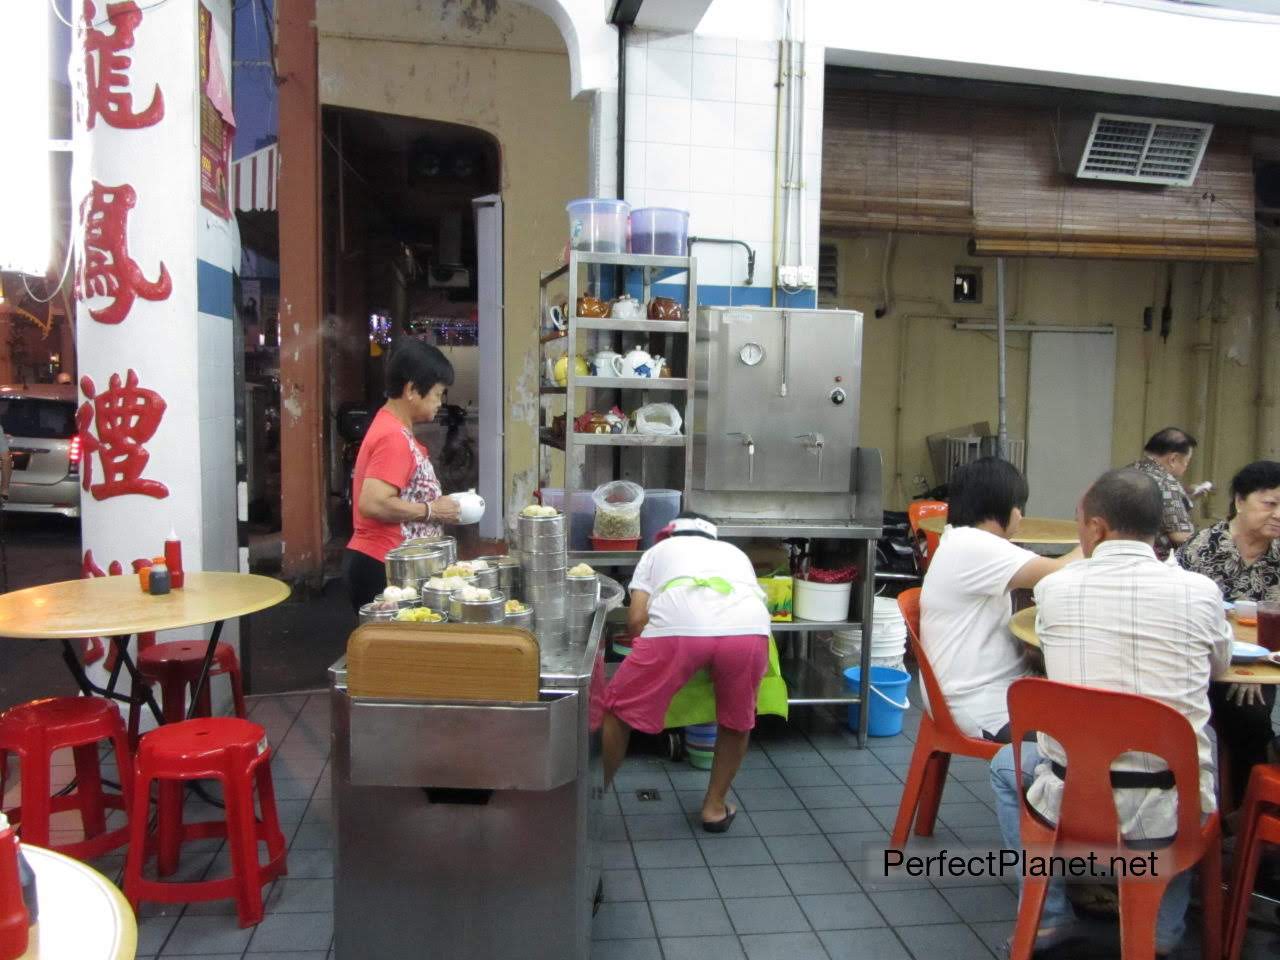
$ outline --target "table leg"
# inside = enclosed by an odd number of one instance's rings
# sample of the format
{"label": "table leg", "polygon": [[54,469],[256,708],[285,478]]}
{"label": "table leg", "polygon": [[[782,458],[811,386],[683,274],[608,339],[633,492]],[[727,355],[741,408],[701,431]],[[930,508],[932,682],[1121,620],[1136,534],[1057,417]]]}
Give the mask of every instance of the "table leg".
{"label": "table leg", "polygon": [[[71,640],[63,640],[63,659],[82,693],[87,696],[100,696],[126,703],[144,705],[150,708],[159,723],[163,721],[159,706],[147,685],[140,682],[136,667],[128,652],[129,635],[121,635],[110,639],[117,652],[117,662],[109,678],[107,687],[98,686],[89,679]],[[128,670],[133,688],[129,695],[121,694],[115,690],[121,668]]]}
{"label": "table leg", "polygon": [[195,714],[201,694],[208,681],[208,677],[220,638],[223,626],[223,621],[216,621],[213,627],[202,664],[201,671],[196,684],[192,691],[190,703],[187,714],[187,719],[191,719]]}

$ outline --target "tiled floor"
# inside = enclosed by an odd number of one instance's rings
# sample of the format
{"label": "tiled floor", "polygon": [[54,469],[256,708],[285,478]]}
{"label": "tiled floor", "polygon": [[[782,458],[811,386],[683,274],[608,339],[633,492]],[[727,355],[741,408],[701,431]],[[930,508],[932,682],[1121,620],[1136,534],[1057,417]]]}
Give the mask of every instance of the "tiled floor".
{"label": "tiled floor", "polygon": [[[790,726],[774,726],[757,736],[734,788],[740,811],[729,833],[715,837],[694,828],[707,775],[684,765],[639,756],[628,759],[608,800],[604,847],[606,899],[594,921],[592,960],[907,960],[992,960],[1012,928],[1017,890],[999,879],[972,881],[885,880],[863,865],[863,845],[884,842],[896,811],[919,717],[913,710],[903,736],[876,741],[862,751],[835,717],[799,711]],[[252,719],[265,725],[276,751],[273,763],[279,811],[291,841],[288,876],[271,886],[265,922],[253,930],[239,930],[231,902],[175,907],[145,906],[140,924],[138,957],[198,960],[324,960],[332,956],[332,861],[327,697],[318,695],[262,698],[252,706]],[[985,762],[953,759],[936,833],[939,842],[990,848],[1000,846]],[[208,842],[198,848],[184,847],[183,874],[193,877],[225,873],[229,862],[220,842]],[[1116,956],[1114,927],[1097,925],[1088,944],[1056,950],[1059,958]],[[1271,929],[1252,930],[1245,954],[1251,960],[1276,955],[1280,942]],[[118,879],[124,858],[114,855],[97,865]],[[1179,959],[1199,956],[1194,929],[1177,955]],[[658,800],[640,801],[638,789],[658,790]]]}

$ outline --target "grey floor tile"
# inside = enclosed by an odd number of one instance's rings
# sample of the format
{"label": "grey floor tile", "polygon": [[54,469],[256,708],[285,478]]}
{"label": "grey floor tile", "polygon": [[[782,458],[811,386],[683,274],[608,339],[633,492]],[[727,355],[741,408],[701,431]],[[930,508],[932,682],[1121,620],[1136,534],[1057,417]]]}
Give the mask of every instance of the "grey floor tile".
{"label": "grey floor tile", "polygon": [[690,790],[705,791],[709,781],[709,771],[686,770],[670,773],[669,777],[672,787],[677,790]]}
{"label": "grey floor tile", "polygon": [[[289,951],[254,953],[246,954],[253,960],[324,960],[331,955],[328,950],[298,952],[294,951]],[[235,955],[236,960],[240,960],[240,955]],[[188,958],[188,960],[194,960],[194,958]]]}
{"label": "grey floor tile", "polygon": [[334,840],[334,830],[329,824],[317,823],[303,823],[298,826],[290,845],[290,850],[327,849],[332,847]]}
{"label": "grey floor tile", "polygon": [[[253,929],[241,930],[234,915],[209,917],[201,916],[184,916],[174,928],[163,948],[163,956],[189,956],[193,955],[243,952],[253,934]],[[326,939],[325,948],[329,945]]]}
{"label": "grey floor tile", "polygon": [[788,784],[794,788],[836,786],[842,783],[835,770],[825,762],[817,765],[780,768],[780,772]]}
{"label": "grey floor tile", "polygon": [[255,930],[249,945],[248,954],[289,951],[326,950],[333,940],[333,918],[331,914],[312,913],[308,914],[283,914],[269,915]]}
{"label": "grey floor tile", "polygon": [[852,788],[858,799],[868,806],[895,805],[900,802],[903,794],[903,785],[899,783],[885,783],[883,784],[869,784],[856,786]]}
{"label": "grey floor tile", "polygon": [[333,909],[333,881],[329,879],[304,879],[288,877],[281,879],[274,884],[266,904],[267,913],[331,913]]}
{"label": "grey floor tile", "polygon": [[733,933],[733,929],[723,903],[718,899],[677,901],[652,903],[652,913],[658,936],[663,938],[674,937],[700,937]]}
{"label": "grey floor tile", "polygon": [[[231,954],[215,954],[211,955],[205,954],[188,956],[183,960],[242,960],[243,953],[233,953]],[[326,954],[322,953],[296,954],[290,955],[295,958],[300,958],[304,957],[308,960],[315,960],[316,957],[320,960],[325,960]],[[146,960],[146,958],[139,956],[138,960]],[[261,960],[260,956],[254,960]]]}
{"label": "grey floor tile", "polygon": [[711,839],[703,839],[698,841],[703,857],[708,865],[713,867],[769,864],[773,861],[765,841],[758,837],[726,837]]}
{"label": "grey floor tile", "polygon": [[138,922],[137,939],[137,952],[140,956],[153,955],[158,953],[173,930],[179,919],[180,905],[173,905],[173,914],[139,918]]}
{"label": "grey floor tile", "polygon": [[648,816],[629,816],[625,818],[629,835],[633,841],[648,840],[681,839],[693,837],[686,815],[679,813],[671,813]]}
{"label": "grey floor tile", "polygon": [[601,842],[602,869],[622,869],[633,868],[637,866],[632,850],[631,842],[621,841],[615,842]]}
{"label": "grey floor tile", "polygon": [[288,852],[287,863],[289,877],[295,879],[313,879],[332,878],[334,874],[334,857],[332,849],[293,849]]}
{"label": "grey floor tile", "polygon": [[594,960],[662,960],[662,953],[657,939],[646,939],[601,941],[592,946],[591,955]]}
{"label": "grey floor tile", "polygon": [[992,960],[991,952],[980,938],[964,924],[938,924],[940,925],[902,927],[897,930],[898,934],[916,960],[934,960],[939,956],[945,955],[950,960]]}
{"label": "grey floor tile", "polygon": [[872,806],[867,807],[877,822],[887,831],[891,831],[896,821],[899,808],[897,804],[892,805]]}
{"label": "grey floor tile", "polygon": [[814,863],[838,861],[841,857],[823,835],[803,835],[799,836],[765,838],[765,844],[774,862],[779,864],[800,863]]}
{"label": "grey floor tile", "polygon": [[876,764],[865,764],[853,766],[838,766],[834,768],[841,782],[852,787],[893,784],[900,783],[897,776],[887,768],[877,762]]}
{"label": "grey floor tile", "polygon": [[750,865],[715,867],[711,870],[721,897],[725,899],[737,898],[785,896],[792,893],[778,868],[771,865]]}
{"label": "grey floor tile", "polygon": [[[848,743],[849,749],[840,751],[836,759],[830,760],[832,766],[844,767],[858,765],[876,767],[883,767],[882,761],[869,749],[856,748],[856,740],[851,739]],[[834,755],[834,751],[829,751],[825,755],[830,756]]]}
{"label": "grey floor tile", "polygon": [[909,742],[904,741],[891,745],[883,746],[879,744],[869,747],[881,761],[887,765],[910,762],[915,747]]}
{"label": "grey floor tile", "polygon": [[944,898],[962,919],[967,923],[998,921],[1013,921],[1017,916],[1018,896],[1002,884],[984,886],[961,888],[949,888],[941,891]]}
{"label": "grey floor tile", "polygon": [[810,930],[810,924],[793,896],[733,899],[725,900],[725,905],[735,930],[741,935],[799,932]]}
{"label": "grey floor tile", "polygon": [[640,870],[647,898],[650,903],[661,901],[705,899],[713,898],[718,895],[716,886],[708,869],[702,866],[667,869],[644,869]]}
{"label": "grey floor tile", "polygon": [[682,812],[682,808],[675,790],[668,787],[664,787],[659,789],[659,797],[655,800],[642,800],[638,798],[634,790],[621,790],[618,795],[620,808],[624,815],[648,816],[664,814],[677,814]]}
{"label": "grey floor tile", "polygon": [[662,949],[665,960],[746,960],[739,939],[735,936],[727,936],[668,938],[662,938]]}
{"label": "grey floor tile", "polygon": [[988,761],[984,761],[976,758],[960,757],[953,757],[949,767],[949,775],[961,781],[985,781],[990,782],[990,765]]}
{"label": "grey floor tile", "polygon": [[827,766],[827,761],[816,749],[811,749],[786,750],[779,753],[771,753],[770,758],[775,766],[780,770],[801,767],[819,766],[823,767]]}
{"label": "grey floor tile", "polygon": [[780,836],[814,834],[822,832],[810,814],[802,810],[784,811],[763,812],[751,815],[760,836]]}
{"label": "grey floor tile", "polygon": [[692,839],[680,839],[676,840],[638,840],[632,844],[637,864],[641,869],[655,869],[685,867],[700,867],[705,864],[698,843]]}
{"label": "grey floor tile", "polygon": [[795,791],[806,808],[812,811],[817,810],[836,808],[862,807],[862,803],[851,788],[842,784],[831,786],[797,787]]}
{"label": "grey floor tile", "polygon": [[780,934],[768,934],[742,937],[742,944],[749,960],[827,960],[827,954],[818,937],[811,933],[782,933]]}
{"label": "grey floor tile", "polygon": [[747,769],[743,768],[734,779],[734,787],[739,790],[748,789],[775,789],[787,787],[786,782],[777,770],[770,768],[763,768]]}
{"label": "grey floor tile", "polygon": [[299,780],[273,777],[273,784],[277,802],[297,800],[310,800],[315,790],[316,784],[314,780]]}
{"label": "grey floor tile", "polygon": [[[758,836],[759,834],[752,817],[743,807],[740,806],[728,834],[735,836]],[[687,813],[687,821],[692,835],[700,839],[723,836],[722,834],[709,833],[702,829],[701,811]]]}
{"label": "grey floor tile", "polygon": [[[277,813],[280,822],[286,829],[290,825],[297,824],[302,822],[308,806],[310,802],[309,799],[283,800],[278,799],[276,803]],[[201,817],[205,819],[211,819],[208,817]]]}
{"label": "grey floor tile", "polygon": [[672,789],[672,784],[665,770],[661,766],[653,765],[647,765],[643,767],[629,766],[618,772],[613,782],[613,786],[620,794],[642,788],[658,789],[662,791],[668,791]]}
{"label": "grey floor tile", "polygon": [[944,801],[939,810],[939,821],[954,830],[975,826],[983,827],[998,826],[994,810],[986,804],[980,802],[950,803]]}
{"label": "grey floor tile", "polygon": [[856,806],[822,809],[811,809],[811,814],[822,830],[829,833],[871,832],[881,830],[881,825],[875,817],[867,808],[857,805]]}
{"label": "grey floor tile", "polygon": [[599,840],[605,842],[616,842],[628,840],[624,817],[608,815],[601,818],[601,828]]}
{"label": "grey floor tile", "polygon": [[860,893],[796,896],[799,904],[815,930],[840,930],[884,927],[885,922],[868,897]]}
{"label": "grey floor tile", "polygon": [[773,769],[772,761],[768,757],[763,751],[751,748],[745,756],[741,765],[741,770],[758,769]]}
{"label": "grey floor tile", "polygon": [[847,866],[842,862],[800,863],[786,864],[779,867],[792,892],[796,895],[860,892],[860,888]]}
{"label": "grey floor tile", "polygon": [[751,788],[737,787],[737,793],[744,808],[753,812],[802,809],[803,805],[794,791],[789,788]]}
{"label": "grey floor tile", "polygon": [[604,900],[614,902],[645,900],[644,890],[639,872],[633,869],[607,870],[602,871]]}
{"label": "grey floor tile", "polygon": [[655,933],[649,905],[645,902],[629,902],[625,903],[605,903],[601,905],[592,923],[592,939],[599,940],[653,938]]}
{"label": "grey floor tile", "polygon": [[870,894],[872,901],[888,923],[896,928],[914,925],[955,923],[960,919],[938,892],[932,889],[914,889],[874,892]]}
{"label": "grey floor tile", "polygon": [[892,930],[885,928],[865,930],[821,932],[819,936],[831,960],[910,960],[910,955]]}
{"label": "grey floor tile", "polygon": [[1014,923],[1005,921],[971,923],[970,927],[996,957],[1004,957],[1004,945],[1008,938],[1012,935]]}

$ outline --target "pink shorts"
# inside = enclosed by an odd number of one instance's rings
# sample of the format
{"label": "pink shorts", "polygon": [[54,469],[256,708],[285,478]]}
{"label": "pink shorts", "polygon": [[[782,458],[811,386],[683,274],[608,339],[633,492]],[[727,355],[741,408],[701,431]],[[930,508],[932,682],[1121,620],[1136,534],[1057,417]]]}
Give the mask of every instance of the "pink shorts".
{"label": "pink shorts", "polygon": [[715,692],[717,724],[735,731],[747,731],[755,726],[758,691],[768,665],[768,637],[761,635],[737,635],[733,636],[678,636],[638,637],[633,643],[631,652],[613,677],[605,693],[605,708],[632,728],[647,733],[660,733],[665,727],[665,717],[672,699],[700,669],[709,668]]}

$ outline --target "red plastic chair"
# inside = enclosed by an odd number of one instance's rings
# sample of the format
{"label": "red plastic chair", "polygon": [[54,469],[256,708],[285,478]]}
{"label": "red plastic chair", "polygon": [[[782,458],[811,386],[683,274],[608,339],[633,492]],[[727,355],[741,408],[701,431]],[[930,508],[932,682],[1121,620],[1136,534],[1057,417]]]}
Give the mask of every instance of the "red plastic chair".
{"label": "red plastic chair", "polygon": [[[161,689],[163,719],[165,724],[183,721],[186,716],[187,690],[194,691],[199,678],[208,642],[203,640],[182,640],[152,644],[141,650],[138,657],[139,673],[145,682],[159,684]],[[240,665],[233,646],[218,642],[208,677],[201,689],[194,716],[211,717],[210,682],[214,676],[228,675],[232,690],[235,716],[242,719],[247,716]],[[137,744],[141,710],[141,703],[131,705],[129,717],[130,743]]]}
{"label": "red plastic chair", "polygon": [[[78,859],[93,859],[127,843],[128,827],[106,830],[106,809],[130,810],[130,798],[124,786],[120,794],[104,794],[98,749],[103,740],[113,743],[122,785],[130,782],[132,762],[123,722],[113,701],[83,697],[63,697],[37,700],[11,708],[0,715],[0,751],[19,755],[21,787],[20,806],[5,811],[11,822],[18,824],[23,842],[46,847]],[[67,796],[55,796],[51,786],[51,758],[56,749],[72,749],[76,774],[76,789]],[[50,844],[50,822],[53,814],[73,810],[80,811],[85,839],[66,844]]]}
{"label": "red plastic chair", "polygon": [[912,502],[907,509],[908,519],[912,532],[915,537],[922,573],[927,570],[940,541],[940,534],[920,529],[920,522],[927,517],[941,516],[945,518],[948,512],[948,506],[944,501],[923,500]]}
{"label": "red plastic chair", "polygon": [[[1151,960],[1155,955],[1156,920],[1161,900],[1172,877],[1199,864],[1202,917],[1202,958],[1219,960],[1222,948],[1221,834],[1217,812],[1202,820],[1197,742],[1189,722],[1175,709],[1148,697],[1031,678],[1015,681],[1008,693],[1015,770],[1021,770],[1022,739],[1029,731],[1047,734],[1063,746],[1069,763],[1058,823],[1049,825],[1024,802],[1021,809],[1021,837],[1024,848],[1091,850],[1132,856],[1133,849],[1124,845],[1119,831],[1110,777],[1110,765],[1120,754],[1135,751],[1162,757],[1174,775],[1177,805],[1177,837],[1160,851],[1160,872],[1152,878],[1118,878],[1122,956],[1128,960]],[[1010,951],[1011,960],[1030,960],[1049,882],[1047,877],[1025,877]]]}
{"label": "red plastic chair", "polygon": [[[238,718],[200,718],[163,726],[143,736],[136,759],[133,786],[134,807],[124,881],[125,896],[136,909],[140,901],[179,903],[235,898],[240,927],[252,926],[263,920],[262,886],[287,872],[285,842],[278,820],[270,768],[271,753],[263,726]],[[143,878],[142,869],[151,852],[158,851],[158,875],[171,876],[177,869],[182,841],[226,837],[232,858],[232,876],[195,882],[167,882]],[[182,780],[217,779],[223,784],[225,820],[183,824]],[[151,782],[159,781],[159,812],[156,835],[148,837],[147,827]],[[260,862],[259,842],[267,843],[267,863]],[[255,816],[254,787],[262,817]]]}
{"label": "red plastic chair", "polygon": [[990,761],[1003,744],[970,737],[961,732],[951,716],[945,697],[933,672],[920,640],[920,588],[912,588],[899,595],[898,604],[907,626],[911,652],[919,666],[920,680],[928,697],[929,708],[921,721],[899,811],[891,837],[890,846],[897,848],[904,846],[914,821],[916,835],[932,836],[951,756],[957,754]]}
{"label": "red plastic chair", "polygon": [[1227,910],[1225,952],[1227,960],[1239,958],[1246,932],[1251,897],[1261,854],[1265,844],[1280,844],[1280,768],[1273,765],[1258,765],[1253,768],[1241,810],[1234,865]]}

